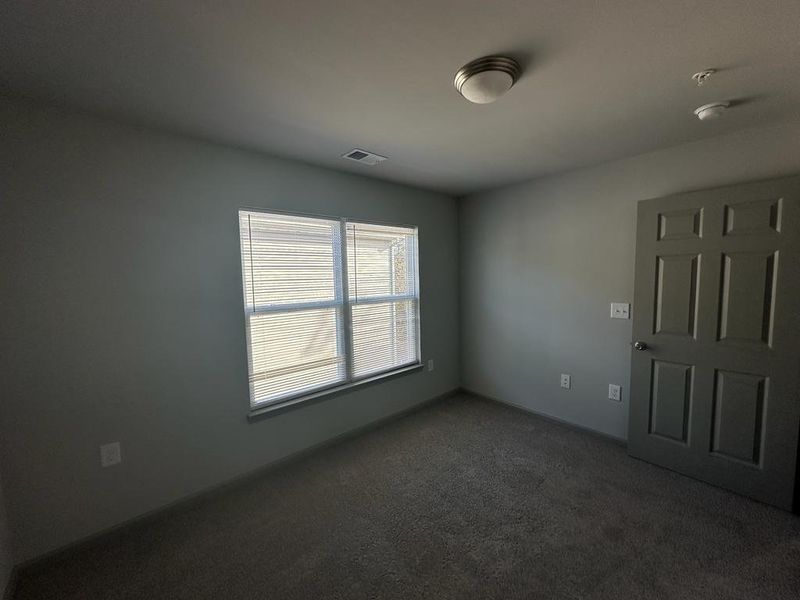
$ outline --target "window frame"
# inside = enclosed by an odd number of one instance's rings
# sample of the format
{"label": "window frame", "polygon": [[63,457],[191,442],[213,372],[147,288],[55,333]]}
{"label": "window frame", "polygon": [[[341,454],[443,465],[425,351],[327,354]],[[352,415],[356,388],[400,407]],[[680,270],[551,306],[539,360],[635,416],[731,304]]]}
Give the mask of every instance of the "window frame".
{"label": "window frame", "polygon": [[[421,371],[423,367],[421,326],[422,314],[420,275],[419,241],[421,230],[419,226],[394,222],[254,207],[240,207],[237,211],[237,235],[239,256],[242,272],[241,292],[244,309],[244,324],[247,349],[247,360],[249,420],[256,420],[309,402],[323,399],[361,387],[410,373]],[[271,305],[265,310],[248,309],[246,294],[245,263],[243,254],[241,233],[238,229],[240,212],[245,212],[334,221],[338,221],[340,226],[339,249],[334,249],[334,272],[336,295],[335,299],[301,304]],[[337,330],[337,335],[342,335],[344,344],[345,377],[343,382],[338,382],[271,401],[254,403],[250,387],[251,345],[249,320],[253,315],[268,312],[277,313],[314,308],[335,308],[342,321],[341,331]],[[414,266],[414,283],[416,294],[376,296],[353,301],[349,297],[349,280],[347,230],[348,223],[411,229],[415,231],[413,256]],[[357,305],[391,303],[409,300],[416,303],[415,335],[416,339],[416,361],[392,367],[384,371],[374,372],[358,377],[354,376],[354,367],[352,306]]]}

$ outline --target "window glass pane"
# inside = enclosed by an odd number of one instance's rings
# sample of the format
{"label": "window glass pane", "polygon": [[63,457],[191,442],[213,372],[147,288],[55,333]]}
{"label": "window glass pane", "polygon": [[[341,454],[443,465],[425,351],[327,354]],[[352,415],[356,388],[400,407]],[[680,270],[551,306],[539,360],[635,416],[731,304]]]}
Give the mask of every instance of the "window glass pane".
{"label": "window glass pane", "polygon": [[390,370],[414,363],[418,361],[417,325],[417,300],[401,300],[382,303],[357,304],[352,306],[353,356],[354,377],[358,378]]}
{"label": "window glass pane", "polygon": [[247,324],[251,405],[273,402],[347,381],[343,319],[340,221],[245,211],[240,211],[240,226],[244,293]]}
{"label": "window glass pane", "polygon": [[386,296],[416,296],[416,229],[357,223],[347,224],[347,245],[349,296],[351,301]]}
{"label": "window glass pane", "polygon": [[341,308],[325,308],[320,309],[257,313],[248,316],[251,397],[254,404],[272,401],[329,386],[345,380],[345,363],[339,323]]}
{"label": "window glass pane", "polygon": [[340,223],[337,221],[242,211],[240,217],[244,281],[247,306],[254,310],[272,305],[332,301],[337,297],[338,271],[337,261],[340,251]]}

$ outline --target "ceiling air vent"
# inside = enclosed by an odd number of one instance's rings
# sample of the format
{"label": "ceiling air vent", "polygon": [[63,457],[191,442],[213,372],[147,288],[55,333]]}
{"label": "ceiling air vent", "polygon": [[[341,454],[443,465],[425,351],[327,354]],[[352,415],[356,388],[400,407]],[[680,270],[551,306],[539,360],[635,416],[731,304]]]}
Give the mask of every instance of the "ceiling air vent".
{"label": "ceiling air vent", "polygon": [[375,165],[386,160],[386,157],[379,155],[360,149],[355,148],[341,157],[368,165]]}

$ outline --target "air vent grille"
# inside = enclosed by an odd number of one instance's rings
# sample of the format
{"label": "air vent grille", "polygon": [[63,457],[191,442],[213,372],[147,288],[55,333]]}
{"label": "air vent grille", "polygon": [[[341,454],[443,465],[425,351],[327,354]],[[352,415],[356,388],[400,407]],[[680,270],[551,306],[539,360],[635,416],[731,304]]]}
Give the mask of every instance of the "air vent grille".
{"label": "air vent grille", "polygon": [[370,155],[367,153],[359,150],[355,150],[346,156],[349,158],[355,160],[361,160]]}
{"label": "air vent grille", "polygon": [[357,148],[341,156],[343,158],[368,165],[375,165],[386,160],[386,157],[379,155]]}

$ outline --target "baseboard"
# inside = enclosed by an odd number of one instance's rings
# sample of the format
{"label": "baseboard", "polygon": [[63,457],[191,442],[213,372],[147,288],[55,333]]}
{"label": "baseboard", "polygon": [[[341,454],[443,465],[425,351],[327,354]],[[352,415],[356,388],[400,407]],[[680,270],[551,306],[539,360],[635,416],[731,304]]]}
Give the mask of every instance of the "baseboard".
{"label": "baseboard", "polygon": [[2,600],[12,600],[13,597],[16,590],[16,587],[18,575],[18,567],[14,566],[9,574],[9,578],[1,596]]}
{"label": "baseboard", "polygon": [[527,414],[572,430],[598,437],[622,446],[627,447],[627,440],[590,428],[567,421],[563,419],[534,410],[516,403],[482,394],[466,388],[462,387],[461,392],[465,393],[490,402],[498,403],[523,412]]}
{"label": "baseboard", "polygon": [[[118,535],[140,525],[189,508],[233,488],[263,476],[270,471],[299,460],[313,453],[367,433],[421,410],[433,404],[454,396],[461,392],[461,388],[454,388],[448,392],[432,397],[413,406],[344,432],[333,437],[275,460],[247,473],[235,477],[214,485],[90,535],[18,564],[12,572],[14,577],[13,582],[15,588],[17,579],[17,572],[29,569],[35,569],[63,559],[106,538]],[[12,596],[7,594],[12,582],[11,579],[3,600],[10,600]]]}

